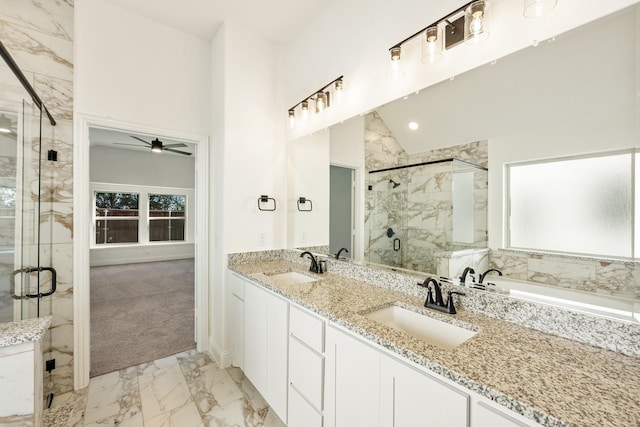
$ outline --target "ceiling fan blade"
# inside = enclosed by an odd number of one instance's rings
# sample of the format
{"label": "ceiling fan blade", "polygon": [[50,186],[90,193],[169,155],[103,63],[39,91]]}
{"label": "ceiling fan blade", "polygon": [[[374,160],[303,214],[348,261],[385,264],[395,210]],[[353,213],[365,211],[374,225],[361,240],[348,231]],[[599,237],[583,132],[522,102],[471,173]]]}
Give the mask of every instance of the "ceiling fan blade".
{"label": "ceiling fan blade", "polygon": [[130,135],[130,137],[142,142],[147,145],[149,146],[153,145],[151,143],[144,140],[136,136]]}
{"label": "ceiling fan blade", "polygon": [[187,145],[183,143],[175,143],[177,144],[173,144],[163,145],[163,148],[167,148],[182,147],[187,147]]}
{"label": "ceiling fan blade", "polygon": [[188,152],[173,149],[169,148],[167,148],[165,147],[167,146],[163,147],[163,151],[168,151],[185,155],[190,156],[193,154]]}
{"label": "ceiling fan blade", "polygon": [[118,142],[112,144],[117,145],[132,146],[142,148],[148,148],[146,147],[141,146],[138,144],[134,144],[120,143],[116,143]]}

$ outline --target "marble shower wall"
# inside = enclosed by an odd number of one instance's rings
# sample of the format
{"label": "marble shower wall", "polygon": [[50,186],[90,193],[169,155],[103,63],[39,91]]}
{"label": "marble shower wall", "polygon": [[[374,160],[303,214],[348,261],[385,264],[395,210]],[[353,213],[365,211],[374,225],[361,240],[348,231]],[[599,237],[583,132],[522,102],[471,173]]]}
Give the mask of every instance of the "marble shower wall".
{"label": "marble shower wall", "polygon": [[[45,376],[45,394],[51,389],[56,395],[73,390],[73,345],[72,222],[72,202],[73,92],[73,45],[74,7],[73,0],[4,0],[0,12],[0,38],[57,122],[57,126],[52,127],[43,119],[42,146],[42,166],[40,227],[42,244],[40,251],[41,265],[52,265],[58,272],[58,291],[44,303],[53,316],[51,329],[43,341],[45,357],[56,358],[56,369],[51,373],[50,384]],[[2,63],[0,67],[0,86],[2,90],[1,109],[18,112],[19,107],[15,99],[28,98],[19,86],[9,69]],[[58,152],[58,162],[47,162],[47,152],[50,148]],[[30,185],[34,200],[39,188],[35,179]],[[28,249],[34,254],[39,249],[33,244]],[[30,149],[36,149],[33,139]]]}
{"label": "marble shower wall", "polygon": [[[370,262],[419,271],[435,273],[437,269],[436,253],[486,246],[487,173],[474,167],[474,221],[475,225],[474,242],[465,245],[453,244],[453,202],[452,183],[453,173],[461,170],[460,166],[447,162],[367,174],[368,189],[365,199],[365,241],[370,243],[365,249],[365,258]],[[478,142],[410,155],[406,153],[376,112],[372,112],[365,117],[365,159],[367,172],[374,170],[451,158],[456,158],[480,165],[487,165],[487,142]],[[394,249],[394,239],[399,239],[399,250]]]}

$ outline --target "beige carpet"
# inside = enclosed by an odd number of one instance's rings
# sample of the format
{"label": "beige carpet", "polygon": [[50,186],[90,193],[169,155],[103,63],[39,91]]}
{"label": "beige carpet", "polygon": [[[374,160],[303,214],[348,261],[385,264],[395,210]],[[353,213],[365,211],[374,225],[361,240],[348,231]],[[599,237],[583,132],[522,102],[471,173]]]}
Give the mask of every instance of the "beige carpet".
{"label": "beige carpet", "polygon": [[187,350],[195,347],[194,336],[194,259],[179,260],[98,267],[91,267],[91,358],[90,377],[95,376],[154,360]]}

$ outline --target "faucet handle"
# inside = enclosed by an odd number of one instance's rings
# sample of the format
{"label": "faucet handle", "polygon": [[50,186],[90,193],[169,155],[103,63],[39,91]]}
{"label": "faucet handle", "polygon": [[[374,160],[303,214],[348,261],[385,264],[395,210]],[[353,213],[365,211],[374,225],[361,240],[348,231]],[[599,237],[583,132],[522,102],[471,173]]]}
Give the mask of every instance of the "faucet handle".
{"label": "faucet handle", "polygon": [[318,269],[317,273],[319,274],[323,274],[327,269],[327,260],[319,260],[318,263]]}
{"label": "faucet handle", "polygon": [[456,310],[454,304],[452,295],[456,294],[461,296],[465,296],[466,294],[462,292],[456,291],[448,291],[447,296],[448,294],[447,307],[447,312],[450,314],[456,314]]}

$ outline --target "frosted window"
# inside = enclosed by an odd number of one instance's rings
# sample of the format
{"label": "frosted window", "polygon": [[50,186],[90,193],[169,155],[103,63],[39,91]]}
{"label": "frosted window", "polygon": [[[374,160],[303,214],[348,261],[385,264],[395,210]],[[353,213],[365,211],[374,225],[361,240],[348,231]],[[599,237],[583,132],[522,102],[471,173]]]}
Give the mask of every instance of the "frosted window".
{"label": "frosted window", "polygon": [[510,246],[515,248],[532,249],[607,256],[632,257],[632,153],[521,165],[509,166],[510,226]]}

